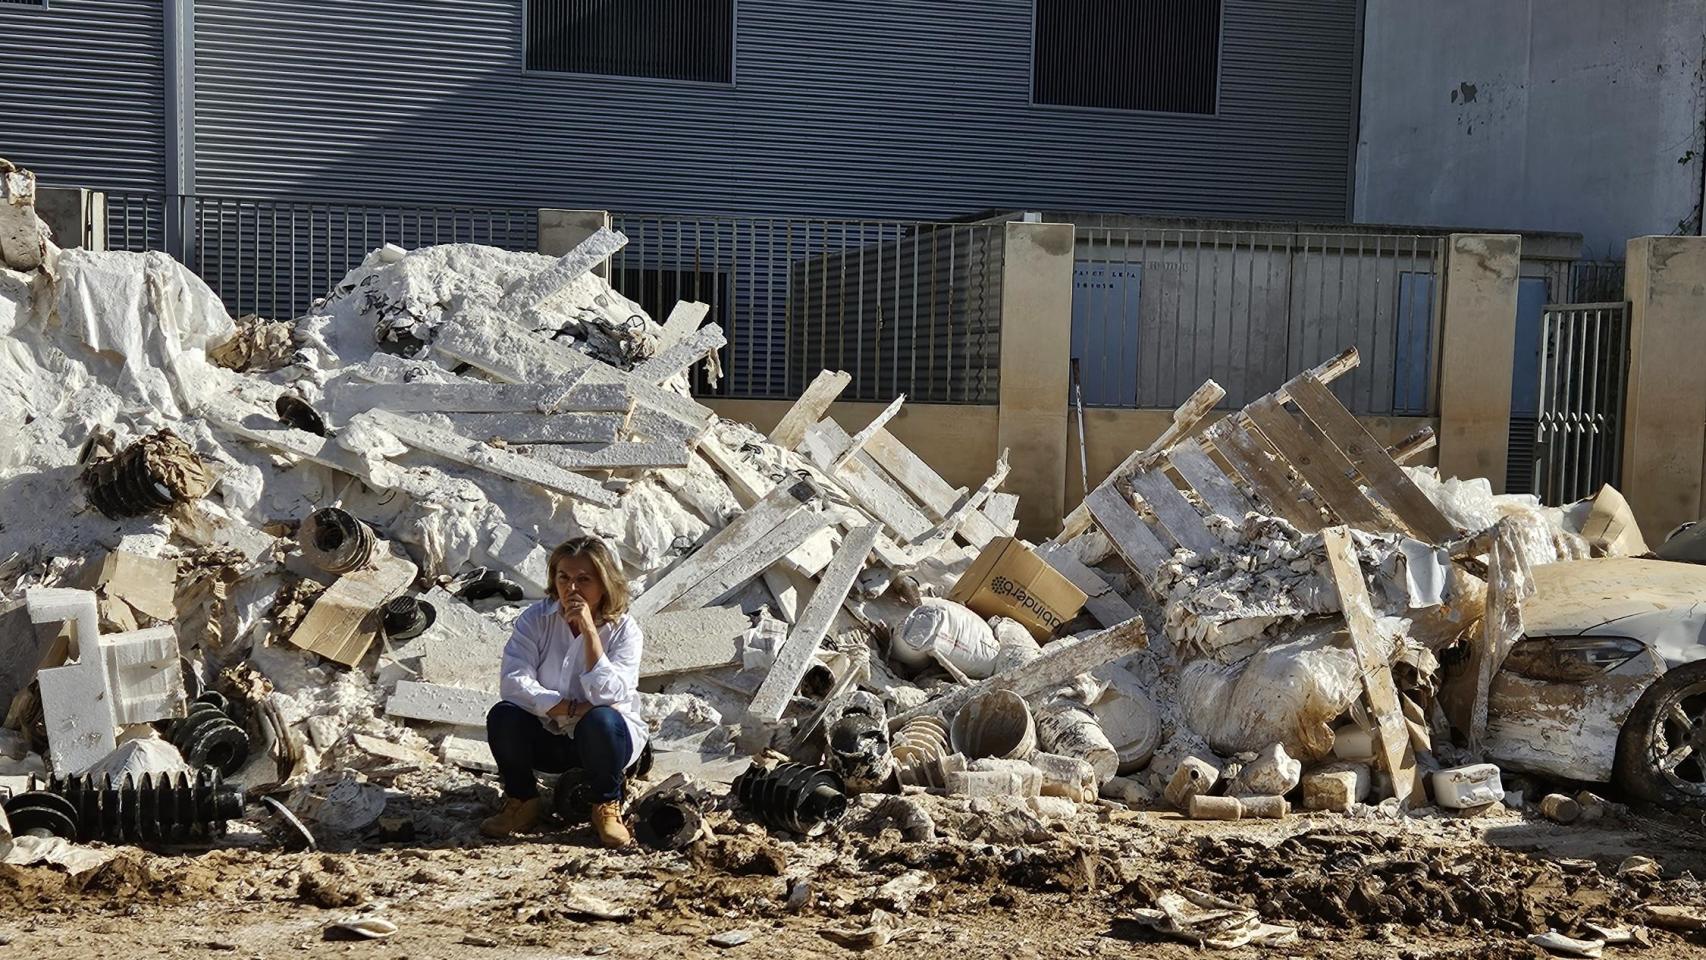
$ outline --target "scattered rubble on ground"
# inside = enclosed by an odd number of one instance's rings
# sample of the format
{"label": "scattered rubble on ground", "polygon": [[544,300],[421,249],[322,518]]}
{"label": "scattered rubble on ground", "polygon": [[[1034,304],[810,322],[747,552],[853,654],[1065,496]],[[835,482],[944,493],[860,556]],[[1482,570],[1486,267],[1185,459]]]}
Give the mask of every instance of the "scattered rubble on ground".
{"label": "scattered rubble on ground", "polygon": [[[1211,380],[1180,409],[1164,435],[1126,460],[1043,545],[1016,538],[1005,453],[978,490],[952,487],[886,428],[901,400],[851,435],[825,413],[849,378],[826,370],[768,436],[717,416],[688,393],[689,371],[714,368],[725,336],[688,302],[658,324],[596,272],[625,239],[602,229],[561,259],[468,246],[376,250],[302,319],[230,318],[200,279],[164,255],[62,251],[31,231],[28,174],[3,171],[9,207],[0,229],[0,681],[0,787],[10,792],[0,830],[3,862],[98,876],[126,857],[94,842],[342,850],[370,842],[466,839],[496,781],[483,727],[508,626],[546,588],[549,549],[573,535],[599,535],[617,549],[646,638],[643,704],[658,755],[628,807],[642,843],[734,875],[795,876],[780,902],[824,911],[823,938],[856,950],[925,935],[909,916],[948,882],[995,876],[1021,887],[1056,883],[1048,852],[1070,839],[1070,890],[1114,883],[1132,925],[1204,946],[1287,945],[1316,927],[1465,920],[1556,952],[1596,956],[1640,919],[1626,904],[1599,913],[1450,899],[1440,892],[1480,864],[1396,860],[1382,841],[1331,827],[1416,816],[1588,820],[1614,806],[1590,794],[1520,794],[1485,757],[1496,670],[1519,638],[1534,566],[1641,550],[1617,498],[1565,511],[1402,464],[1431,442],[1425,434],[1386,449],[1327,388],[1359,361],[1351,349],[1210,425],[1222,392]],[[1127,810],[1169,810],[1194,820],[1323,822],[1321,830],[1259,844],[1216,833],[1195,851],[1098,849],[1097,824]],[[827,900],[816,885],[849,871],[795,875],[802,849],[847,845],[863,829],[859,861],[888,878],[872,893]],[[294,894],[328,908],[367,904],[360,880],[329,870],[299,875]],[[548,909],[625,921],[633,911],[583,889]],[[395,924],[359,912],[326,927],[326,936],[391,937]],[[1196,864],[1168,885],[1124,864],[1135,856]],[[1646,924],[1676,931],[1694,915],[1657,903]],[[1595,882],[1636,887],[1660,882],[1640,864]],[[1319,889],[1275,885],[1278,874],[1313,868]],[[974,851],[987,844],[1039,851],[997,863]],[[727,950],[754,936],[733,928],[705,936]],[[566,812],[575,792],[570,773],[553,791]]]}

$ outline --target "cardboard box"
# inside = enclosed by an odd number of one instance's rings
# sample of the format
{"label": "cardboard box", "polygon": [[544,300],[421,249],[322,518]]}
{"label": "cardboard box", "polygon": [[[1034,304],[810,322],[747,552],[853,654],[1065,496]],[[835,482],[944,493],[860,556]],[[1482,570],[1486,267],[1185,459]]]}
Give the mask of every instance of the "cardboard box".
{"label": "cardboard box", "polygon": [[1053,637],[1056,628],[1077,615],[1087,599],[1086,594],[1056,571],[1017,538],[1000,538],[991,541],[956,583],[947,599],[964,604],[983,617],[1004,616],[1023,624],[1041,643]]}

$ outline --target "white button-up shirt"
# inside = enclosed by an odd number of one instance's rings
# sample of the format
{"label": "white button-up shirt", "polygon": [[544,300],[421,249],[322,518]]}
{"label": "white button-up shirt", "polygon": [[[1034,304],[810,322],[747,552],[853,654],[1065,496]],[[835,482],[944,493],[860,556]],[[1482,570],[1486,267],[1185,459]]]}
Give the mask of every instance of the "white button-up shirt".
{"label": "white button-up shirt", "polygon": [[585,643],[565,622],[556,599],[548,597],[530,606],[516,621],[502,657],[500,691],[503,698],[542,718],[559,702],[567,700],[614,708],[625,720],[633,743],[629,766],[637,760],[649,733],[641,715],[638,687],[643,640],[641,630],[632,616],[626,615],[598,629],[605,656],[590,666],[585,663]]}

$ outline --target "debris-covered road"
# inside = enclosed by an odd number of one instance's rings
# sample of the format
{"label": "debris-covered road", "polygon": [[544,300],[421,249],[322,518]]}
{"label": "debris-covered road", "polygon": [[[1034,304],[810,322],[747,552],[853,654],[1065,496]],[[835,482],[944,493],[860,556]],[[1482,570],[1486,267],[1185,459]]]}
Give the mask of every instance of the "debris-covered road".
{"label": "debris-covered road", "polygon": [[[927,844],[908,842],[856,811],[833,841],[795,844],[714,814],[715,836],[680,854],[598,851],[584,829],[515,843],[398,844],[343,853],[222,850],[187,856],[155,856],[131,849],[75,880],[51,869],[5,867],[0,931],[13,955],[52,960],[88,957],[122,939],[128,956],[373,956],[423,958],[853,955],[876,910],[890,914],[898,940],[871,955],[1057,957],[1204,956],[1205,950],[1163,939],[1130,917],[1162,891],[1194,886],[1258,908],[1263,921],[1297,926],[1300,940],[1276,954],[1330,957],[1523,957],[1544,955],[1522,937],[1551,928],[1586,935],[1587,924],[1643,930],[1652,947],[1607,947],[1607,954],[1662,958],[1706,955],[1706,938],[1658,928],[1642,904],[1700,905],[1706,886],[1684,873],[1706,874],[1706,832],[1675,819],[1618,817],[1568,827],[1509,815],[1466,819],[1354,820],[1326,815],[1258,825],[1192,822],[1170,815],[1104,810],[1047,825],[1025,814],[967,815],[964,801],[927,800],[941,836]],[[326,938],[328,923],[362,912],[391,921],[399,928],[388,940],[354,944]],[[1617,866],[1636,854],[1656,859],[1663,877],[1616,876]],[[749,934],[745,944],[718,948],[713,936]],[[1248,946],[1219,955],[1255,955]]]}

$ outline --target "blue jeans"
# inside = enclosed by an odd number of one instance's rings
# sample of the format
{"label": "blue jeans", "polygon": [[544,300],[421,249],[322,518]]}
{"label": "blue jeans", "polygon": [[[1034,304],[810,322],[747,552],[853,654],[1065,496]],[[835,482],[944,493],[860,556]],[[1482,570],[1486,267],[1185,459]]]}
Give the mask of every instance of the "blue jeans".
{"label": "blue jeans", "polygon": [[535,771],[557,773],[576,768],[583,770],[585,783],[595,803],[622,799],[625,770],[633,755],[632,739],[624,719],[616,709],[606,706],[593,707],[577,722],[572,737],[549,732],[541,718],[506,700],[493,706],[487,716],[488,743],[497,764],[505,795],[525,801],[539,796]]}

